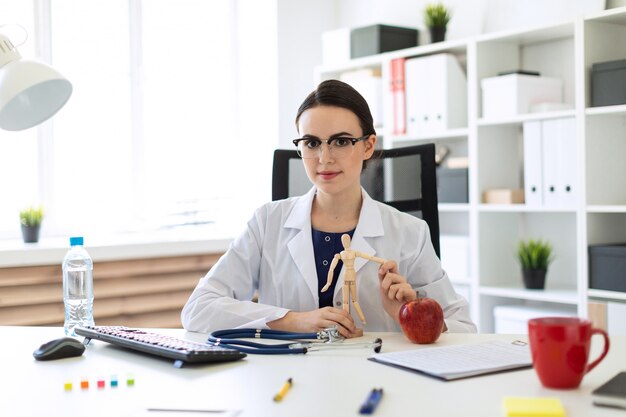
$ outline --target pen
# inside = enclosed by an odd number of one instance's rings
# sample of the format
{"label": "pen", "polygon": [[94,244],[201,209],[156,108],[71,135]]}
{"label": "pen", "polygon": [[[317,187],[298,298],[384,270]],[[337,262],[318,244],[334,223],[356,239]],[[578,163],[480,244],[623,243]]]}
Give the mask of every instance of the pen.
{"label": "pen", "polygon": [[362,405],[359,412],[361,414],[373,414],[381,399],[383,394],[383,389],[382,388],[378,389],[372,389],[366,400]]}
{"label": "pen", "polygon": [[287,393],[291,387],[293,383],[292,378],[289,378],[283,385],[279,391],[274,397],[274,401],[278,402],[282,400]]}

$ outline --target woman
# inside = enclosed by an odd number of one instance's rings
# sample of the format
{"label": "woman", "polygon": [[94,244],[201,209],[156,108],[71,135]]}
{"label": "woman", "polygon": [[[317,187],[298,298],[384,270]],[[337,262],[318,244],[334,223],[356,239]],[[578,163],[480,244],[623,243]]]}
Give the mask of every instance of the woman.
{"label": "woman", "polygon": [[[303,102],[297,113],[296,126],[301,138],[294,140],[313,188],[304,196],[268,203],[257,210],[244,233],[235,240],[227,252],[199,283],[182,311],[182,323],[187,330],[204,332],[233,327],[267,328],[300,332],[315,332],[334,325],[345,338],[360,334],[361,326],[367,331],[399,331],[398,312],[403,303],[416,298],[416,293],[436,299],[444,310],[445,327],[451,332],[474,332],[476,328],[470,319],[467,301],[456,294],[433,249],[427,224],[422,220],[371,199],[361,186],[360,177],[366,161],[373,156],[377,139],[369,107],[361,95],[348,85],[334,79],[322,83]],[[339,264],[334,270],[335,277],[329,290],[322,292],[333,255],[343,250],[340,237],[347,233],[352,239],[352,250],[385,259],[382,265],[360,259],[354,264],[357,274],[357,298],[367,319],[366,325],[358,321],[342,308],[342,275]],[[258,303],[249,300],[258,291]]]}

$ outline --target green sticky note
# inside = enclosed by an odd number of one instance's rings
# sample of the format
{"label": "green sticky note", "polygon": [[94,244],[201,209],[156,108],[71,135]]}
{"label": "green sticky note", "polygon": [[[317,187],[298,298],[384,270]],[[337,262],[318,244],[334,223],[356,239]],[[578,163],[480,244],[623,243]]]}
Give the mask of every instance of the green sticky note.
{"label": "green sticky note", "polygon": [[551,397],[543,398],[521,397],[505,397],[503,403],[506,417],[561,417],[565,416],[565,411],[559,399]]}

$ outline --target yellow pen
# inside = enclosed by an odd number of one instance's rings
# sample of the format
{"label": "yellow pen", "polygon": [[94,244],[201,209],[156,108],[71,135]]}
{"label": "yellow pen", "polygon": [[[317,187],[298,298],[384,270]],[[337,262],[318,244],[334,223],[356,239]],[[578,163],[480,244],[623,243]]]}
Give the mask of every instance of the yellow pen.
{"label": "yellow pen", "polygon": [[274,397],[274,401],[278,402],[282,400],[287,393],[291,387],[293,383],[292,378],[289,378],[284,384],[279,391]]}

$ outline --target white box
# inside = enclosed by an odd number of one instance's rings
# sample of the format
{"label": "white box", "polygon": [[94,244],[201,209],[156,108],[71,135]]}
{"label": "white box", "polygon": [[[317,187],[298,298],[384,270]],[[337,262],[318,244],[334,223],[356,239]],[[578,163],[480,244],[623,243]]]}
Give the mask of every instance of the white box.
{"label": "white box", "polygon": [[469,237],[465,236],[445,235],[440,235],[440,245],[441,261],[442,267],[449,277],[452,282],[468,282],[470,274],[469,253]]}
{"label": "white box", "polygon": [[405,86],[407,129],[407,135],[417,137],[440,133],[450,129],[467,127],[467,85],[465,73],[455,56],[451,54],[443,53],[429,56],[407,59],[405,63]]}
{"label": "white box", "polygon": [[344,63],[350,60],[350,28],[343,28],[329,31],[322,33],[322,61],[323,65],[334,65]]}
{"label": "white box", "polygon": [[521,305],[509,305],[505,306],[495,306],[493,310],[495,326],[495,333],[512,334],[528,334],[528,320],[539,317],[560,316],[572,317],[577,315],[571,308],[561,307],[541,307]]}
{"label": "white box", "polygon": [[563,93],[562,80],[554,78],[521,74],[511,74],[481,79],[482,97],[482,116],[486,119],[500,119],[530,112],[531,106],[540,103],[549,103],[562,102]]}

